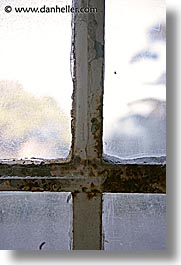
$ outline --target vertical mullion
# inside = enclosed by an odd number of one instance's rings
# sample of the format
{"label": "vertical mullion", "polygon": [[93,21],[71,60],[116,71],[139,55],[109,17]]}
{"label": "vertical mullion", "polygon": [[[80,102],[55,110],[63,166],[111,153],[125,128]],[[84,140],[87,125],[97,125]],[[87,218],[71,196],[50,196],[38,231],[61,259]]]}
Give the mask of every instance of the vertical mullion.
{"label": "vertical mullion", "polygon": [[74,156],[78,156],[83,160],[87,160],[100,159],[102,155],[102,139],[103,117],[102,115],[103,111],[103,84],[104,62],[104,0],[99,1],[93,0],[80,0],[75,2],[75,6],[79,8],[82,7],[89,7],[96,8],[98,12],[84,13],[85,14],[79,13],[74,14],[74,51],[73,51],[75,60],[74,65],[74,108],[75,118],[73,134],[73,150]]}
{"label": "vertical mullion", "polygon": [[92,193],[75,193],[73,196],[73,249],[76,250],[101,250],[102,246],[102,194],[100,193],[92,195]]}
{"label": "vertical mullion", "polygon": [[[73,115],[73,122],[72,127],[73,141],[72,145],[73,157],[78,157],[82,161],[86,161],[84,175],[86,177],[91,177],[88,167],[89,167],[88,161],[95,160],[101,160],[102,152],[103,104],[103,83],[104,61],[104,16],[105,12],[104,7],[104,0],[78,0],[74,2],[74,7],[79,8],[89,7],[98,9],[96,13],[75,13],[73,19],[73,46],[74,68],[74,72]],[[100,250],[102,243],[102,193],[90,193],[82,192],[82,193],[73,193],[73,249],[76,250],[80,249],[95,250]]]}

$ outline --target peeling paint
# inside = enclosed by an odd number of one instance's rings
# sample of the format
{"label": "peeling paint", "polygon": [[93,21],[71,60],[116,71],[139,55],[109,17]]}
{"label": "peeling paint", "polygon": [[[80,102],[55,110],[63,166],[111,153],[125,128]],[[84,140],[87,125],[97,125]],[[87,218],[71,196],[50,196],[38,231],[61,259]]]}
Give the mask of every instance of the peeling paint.
{"label": "peeling paint", "polygon": [[95,59],[103,58],[104,56],[104,45],[97,41],[95,41],[94,45],[95,51],[96,49],[96,54]]}
{"label": "peeling paint", "polygon": [[39,165],[26,166],[22,165],[0,165],[0,190],[16,190],[39,191],[68,191],[73,192],[77,189],[77,192],[137,192],[162,193],[166,193],[166,166],[161,164],[151,165],[130,164],[122,165],[102,162],[98,160],[94,160],[80,161],[79,159],[75,159],[75,161],[67,164]]}
{"label": "peeling paint", "polygon": [[91,123],[92,123],[91,127],[91,131],[93,135],[97,132],[100,127],[100,123],[99,123],[98,119],[94,118],[92,118]]}
{"label": "peeling paint", "polygon": [[[95,229],[97,233],[95,237],[97,241],[95,249],[101,249],[102,231],[101,222],[102,204],[101,197],[103,192],[138,193],[166,193],[166,165],[156,159],[153,164],[134,161],[136,163],[111,160],[102,156],[103,147],[102,143],[103,123],[103,110],[104,56],[104,1],[97,1],[93,0],[83,1],[73,1],[75,5],[79,5],[84,6],[88,3],[93,6],[97,6],[102,12],[95,14],[74,14],[73,17],[71,63],[73,86],[71,120],[72,144],[69,156],[67,160],[63,159],[51,160],[40,160],[36,159],[28,160],[4,160],[0,161],[0,191],[23,191],[42,192],[46,191],[53,192],[71,192],[73,199],[73,207],[77,209],[78,213],[74,213],[74,248],[80,248],[82,238],[79,220],[86,226],[88,221],[90,230],[94,224],[94,215],[97,219],[97,221]],[[83,238],[88,243],[84,248],[94,247],[94,238],[91,238],[89,243],[90,233],[85,226]],[[89,217],[89,210],[87,205],[91,205],[91,218],[87,221],[83,214],[84,210],[79,210],[80,206],[86,211]],[[39,247],[42,248],[45,242],[42,242]],[[66,198],[68,203],[71,198]]]}

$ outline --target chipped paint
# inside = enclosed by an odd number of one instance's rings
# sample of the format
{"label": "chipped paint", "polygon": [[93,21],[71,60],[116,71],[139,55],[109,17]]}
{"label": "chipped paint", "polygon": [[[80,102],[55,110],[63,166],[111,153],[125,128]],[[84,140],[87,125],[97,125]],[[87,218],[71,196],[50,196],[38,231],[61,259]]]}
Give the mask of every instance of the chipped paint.
{"label": "chipped paint", "polygon": [[99,119],[93,118],[91,120],[92,125],[91,126],[91,131],[93,135],[99,130],[100,124],[98,120]]}
{"label": "chipped paint", "polygon": [[98,13],[82,14],[76,14],[74,17],[73,44],[72,52],[74,65],[73,64],[74,74],[74,91],[72,117],[72,125],[73,145],[72,156],[79,156],[81,160],[94,159],[100,159],[102,155],[102,135],[103,119],[102,115],[103,95],[103,86],[104,58],[104,13],[103,11],[104,5],[103,1],[99,2],[92,0],[87,1],[81,0],[83,1],[75,1],[76,6],[82,6],[87,5],[98,8]]}
{"label": "chipped paint", "polygon": [[97,7],[98,13],[94,14],[73,14],[72,47],[71,56],[72,62],[73,98],[71,116],[72,144],[69,156],[67,160],[40,160],[36,159],[28,160],[4,160],[0,161],[0,191],[24,191],[41,192],[45,191],[54,192],[71,192],[73,196],[74,231],[73,229],[74,243],[74,249],[101,249],[102,231],[102,192],[161,193],[166,193],[166,168],[165,164],[159,163],[148,164],[142,163],[113,163],[113,161],[102,157],[103,148],[102,143],[103,122],[104,60],[104,1],[88,0],[75,0],[73,5],[80,6],[85,6],[88,4],[93,7]]}
{"label": "chipped paint", "polygon": [[96,54],[95,59],[103,58],[104,56],[104,44],[103,46],[100,42],[96,41],[95,40],[94,47],[95,51],[96,49]]}
{"label": "chipped paint", "polygon": [[152,165],[130,164],[123,165],[101,162],[98,160],[81,162],[76,160],[75,161],[67,164],[39,165],[28,166],[22,165],[10,165],[6,164],[4,165],[0,164],[0,190],[16,190],[39,191],[67,191],[74,192],[75,190],[78,192],[128,192],[166,193],[166,166],[161,164]]}

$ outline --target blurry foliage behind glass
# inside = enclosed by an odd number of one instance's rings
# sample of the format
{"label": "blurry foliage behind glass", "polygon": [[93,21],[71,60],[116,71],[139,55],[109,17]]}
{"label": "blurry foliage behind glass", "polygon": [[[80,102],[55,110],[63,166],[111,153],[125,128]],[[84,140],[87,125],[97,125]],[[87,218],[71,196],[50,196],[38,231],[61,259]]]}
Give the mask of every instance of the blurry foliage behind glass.
{"label": "blurry foliage behind glass", "polygon": [[68,119],[65,114],[60,108],[54,99],[50,97],[37,97],[23,89],[23,87],[17,82],[2,80],[0,83],[0,95],[1,93],[0,102],[0,158],[23,158],[27,157],[50,158],[66,157],[68,155],[69,147]]}

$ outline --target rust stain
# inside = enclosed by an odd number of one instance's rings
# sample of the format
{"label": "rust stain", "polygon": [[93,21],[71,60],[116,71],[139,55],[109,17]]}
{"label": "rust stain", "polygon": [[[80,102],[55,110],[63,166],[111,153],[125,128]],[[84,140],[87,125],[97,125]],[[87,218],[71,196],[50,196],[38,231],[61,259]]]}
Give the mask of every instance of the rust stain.
{"label": "rust stain", "polygon": [[90,200],[94,198],[95,196],[96,198],[98,193],[94,192],[88,192],[87,195],[88,200]]}
{"label": "rust stain", "polygon": [[[89,192],[93,193],[102,192],[135,192],[166,193],[166,166],[160,165],[122,165],[103,163],[99,160],[87,160],[81,162],[79,158],[75,158],[75,161],[68,164],[55,164],[51,166],[44,164],[37,166],[34,165],[26,167],[17,165],[0,165],[0,170],[1,174],[0,179],[0,190],[16,190],[39,191],[52,191]],[[85,177],[85,171],[87,175]]]}
{"label": "rust stain", "polygon": [[[77,163],[70,163],[69,166],[61,165],[55,165],[45,170],[44,165],[40,165],[38,168],[34,169],[34,165],[23,172],[20,177],[16,175],[7,176],[8,173],[15,171],[16,173],[21,171],[20,168],[11,171],[7,166],[3,169],[4,173],[0,178],[0,190],[16,190],[39,191],[62,191],[94,193],[105,192],[133,192],[166,193],[166,167],[162,165],[122,165],[102,163],[98,160],[90,161],[81,161],[81,164]],[[88,173],[88,177],[84,176],[84,172]],[[42,179],[42,172],[46,172]],[[37,174],[36,177],[32,177],[35,173]],[[52,178],[52,174],[57,175]],[[11,164],[10,167],[14,167]],[[26,174],[28,170],[28,176]]]}
{"label": "rust stain", "polygon": [[100,126],[100,124],[97,118],[92,118],[91,121],[92,124],[91,127],[92,134],[94,134],[99,130]]}

